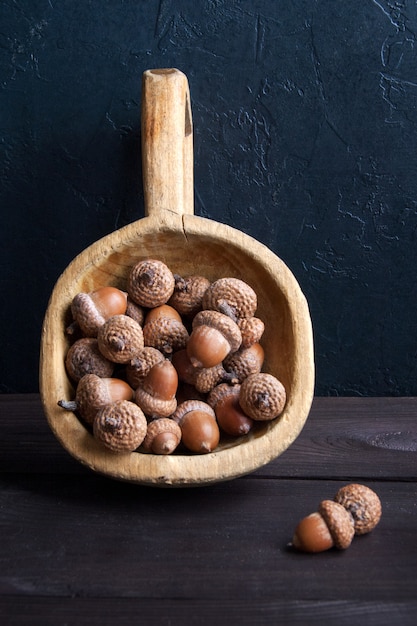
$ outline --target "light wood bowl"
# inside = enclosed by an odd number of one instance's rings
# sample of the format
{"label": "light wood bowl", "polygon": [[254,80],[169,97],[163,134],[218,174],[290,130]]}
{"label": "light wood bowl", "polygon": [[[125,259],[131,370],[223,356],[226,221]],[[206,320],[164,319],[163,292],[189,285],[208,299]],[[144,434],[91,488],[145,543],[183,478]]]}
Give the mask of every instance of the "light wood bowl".
{"label": "light wood bowl", "polygon": [[[312,328],[307,302],[294,276],[285,264],[264,245],[247,235],[226,225],[194,215],[193,194],[193,141],[189,90],[186,75],[175,69],[147,70],[143,75],[142,104],[142,153],[145,202],[145,217],[101,239],[86,249],[74,259],[59,278],[51,295],[43,325],[40,356],[40,392],[44,410],[51,429],[64,448],[76,459],[96,472],[118,479],[146,485],[165,486],[198,486],[236,478],[258,469],[285,451],[300,433],[309,414],[314,392],[314,366]],[[129,268],[143,258],[159,258],[174,272],[181,275],[200,273],[211,280],[226,276],[238,277],[253,287],[259,297],[256,315],[266,323],[262,342],[265,352],[264,370],[279,378],[286,387],[287,402],[281,417],[271,422],[261,424],[250,434],[237,439],[224,438],[213,453],[201,455],[176,453],[166,456],[141,453],[115,454],[108,451],[96,440],[75,414],[64,410],[57,405],[58,400],[74,398],[74,389],[66,373],[64,362],[69,345],[65,332],[72,298],[80,291],[90,291],[106,284],[125,289]]]}

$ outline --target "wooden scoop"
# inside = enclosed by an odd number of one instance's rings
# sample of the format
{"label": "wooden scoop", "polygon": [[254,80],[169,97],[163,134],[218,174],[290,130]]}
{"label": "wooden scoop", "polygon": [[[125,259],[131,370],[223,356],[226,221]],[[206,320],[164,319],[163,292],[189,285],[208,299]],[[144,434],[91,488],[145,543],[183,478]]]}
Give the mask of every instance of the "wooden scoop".
{"label": "wooden scoop", "polygon": [[[314,374],[312,327],[307,303],[295,278],[285,264],[264,245],[232,227],[193,215],[193,136],[189,89],[186,76],[175,68],[144,71],[142,94],[142,150],[145,217],[97,241],[77,256],[58,279],[50,298],[43,325],[40,360],[40,392],[45,413],[52,431],[67,451],[82,463],[98,472],[115,478],[148,485],[171,486],[202,485],[230,479],[252,472],[281,454],[298,436],[308,416],[313,398]],[[201,274],[212,280],[226,276],[241,278],[253,287],[258,297],[257,315],[266,324],[262,342],[265,350],[264,371],[273,374],[283,382],[287,391],[287,403],[281,417],[260,427],[244,437],[222,441],[216,451],[205,455],[177,454],[161,456],[136,452],[118,455],[107,452],[74,414],[58,407],[57,400],[74,398],[74,389],[66,374],[64,362],[69,343],[65,333],[72,299],[80,291],[88,292],[106,284],[125,289],[130,266],[143,258],[159,258],[178,275]]]}

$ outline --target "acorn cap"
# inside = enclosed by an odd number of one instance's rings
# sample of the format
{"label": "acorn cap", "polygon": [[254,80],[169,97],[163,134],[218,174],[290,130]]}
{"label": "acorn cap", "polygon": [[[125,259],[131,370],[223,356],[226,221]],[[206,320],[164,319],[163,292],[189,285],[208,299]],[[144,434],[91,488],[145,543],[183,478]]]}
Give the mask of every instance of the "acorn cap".
{"label": "acorn cap", "polygon": [[285,407],[286,399],[286,391],[282,383],[274,376],[265,372],[259,372],[248,376],[241,382],[240,404],[244,412],[254,420],[262,421],[266,421],[274,419],[280,415]]}
{"label": "acorn cap", "polygon": [[228,383],[220,383],[211,390],[207,398],[207,403],[215,410],[218,403],[223,401],[232,396],[239,397],[240,391],[240,384],[229,385]]}
{"label": "acorn cap", "polygon": [[147,433],[143,442],[142,446],[145,451],[163,455],[170,454],[177,448],[181,440],[181,429],[175,421],[167,417],[153,420],[147,425]]}
{"label": "acorn cap", "polygon": [[144,345],[156,348],[166,355],[185,348],[189,337],[188,331],[182,322],[172,318],[166,317],[160,317],[144,323],[143,329]]}
{"label": "acorn cap", "polygon": [[235,318],[248,317],[252,317],[256,311],[257,305],[257,296],[254,290],[246,283],[238,278],[230,277],[225,277],[216,280],[206,289],[203,299],[203,308],[226,312]]}
{"label": "acorn cap", "polygon": [[248,347],[260,341],[264,332],[265,326],[263,321],[260,318],[252,316],[254,317],[242,318],[238,320],[238,325],[241,331],[242,337],[242,347]]}
{"label": "acorn cap", "polygon": [[381,501],[375,492],[367,486],[360,484],[353,483],[343,486],[336,494],[334,500],[348,510],[354,521],[355,535],[361,535],[370,532],[379,523],[382,512]]}
{"label": "acorn cap", "polygon": [[143,349],[144,345],[142,328],[134,319],[126,315],[116,315],[109,318],[100,328],[98,332],[98,346],[101,352],[106,358],[115,363],[126,364]]}
{"label": "acorn cap", "polygon": [[196,368],[194,384],[197,391],[204,394],[209,392],[217,385],[224,381],[228,380],[232,382],[237,382],[237,380],[224,369],[222,363],[209,368]]}
{"label": "acorn cap", "polygon": [[240,330],[237,324],[228,316],[220,312],[212,310],[203,310],[196,314],[193,320],[193,329],[199,326],[208,326],[217,330],[223,335],[230,345],[230,352],[234,352],[240,348],[242,338]]}
{"label": "acorn cap", "polygon": [[195,411],[201,411],[207,413],[216,422],[216,417],[213,408],[204,401],[199,400],[195,399],[189,399],[191,400],[186,400],[177,405],[177,407],[175,411],[170,417],[180,425],[186,414]]}
{"label": "acorn cap", "polygon": [[354,526],[352,517],[348,511],[341,505],[331,500],[323,500],[319,506],[318,511],[325,521],[328,527],[336,548],[341,549],[345,549],[349,547],[354,536]]}
{"label": "acorn cap", "polygon": [[144,322],[145,316],[145,312],[144,308],[132,301],[128,295],[127,302],[127,306],[125,314],[130,317],[134,319],[142,327]]}
{"label": "acorn cap", "polygon": [[106,321],[98,310],[89,293],[79,292],[81,293],[76,294],[71,303],[71,310],[73,318],[79,325],[83,334],[92,337],[96,337],[99,327]]}
{"label": "acorn cap", "polygon": [[182,315],[189,318],[193,317],[196,313],[202,309],[202,302],[205,291],[210,286],[210,281],[205,277],[198,275],[192,275],[184,277],[174,274],[175,282],[174,291],[168,303],[172,306]]}
{"label": "acorn cap", "polygon": [[175,281],[173,274],[166,264],[159,260],[153,259],[145,259],[135,264],[131,269],[129,274],[127,290],[129,295],[132,300],[141,306],[152,308],[165,304],[169,299],[174,291]]}
{"label": "acorn cap", "polygon": [[146,346],[136,355],[133,358],[126,366],[126,377],[130,385],[135,389],[140,385],[143,380],[148,374],[154,365],[165,360],[165,356],[157,349],[149,346]]}
{"label": "acorn cap", "polygon": [[102,407],[96,415],[93,426],[94,436],[104,444],[109,449],[115,452],[132,452],[138,448],[146,436],[147,428],[147,421],[141,409],[137,405],[130,401],[124,400],[120,400]]}
{"label": "acorn cap", "polygon": [[260,343],[255,343],[248,347],[243,347],[241,346],[239,350],[226,356],[223,362],[223,365],[226,371],[230,373],[240,382],[241,382],[251,374],[259,373],[262,368],[264,360],[264,351]]}
{"label": "acorn cap", "polygon": [[115,368],[115,364],[102,355],[98,347],[98,343],[96,338],[86,337],[75,341],[69,349],[66,355],[65,362],[66,371],[73,381],[78,382],[85,374],[95,374],[101,377],[111,377]]}

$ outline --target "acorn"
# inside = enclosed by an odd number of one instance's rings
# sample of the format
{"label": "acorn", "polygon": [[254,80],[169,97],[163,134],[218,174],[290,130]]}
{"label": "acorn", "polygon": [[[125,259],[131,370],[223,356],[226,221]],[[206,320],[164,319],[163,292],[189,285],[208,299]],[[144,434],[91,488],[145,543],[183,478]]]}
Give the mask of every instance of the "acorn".
{"label": "acorn", "polygon": [[217,280],[210,284],[204,294],[203,301],[203,309],[209,309],[218,311],[227,314],[236,321],[240,318],[246,318],[253,317],[257,308],[257,296],[254,290],[244,281],[240,279],[232,277],[224,277]]}
{"label": "acorn", "polygon": [[141,409],[133,402],[126,400],[120,400],[110,404],[106,405],[99,410],[94,420],[93,427],[94,436],[108,449],[113,452],[122,453],[135,451],[141,444],[146,436],[147,428],[147,423],[146,418]]}
{"label": "acorn", "polygon": [[173,294],[167,303],[177,310],[180,315],[191,320],[202,308],[203,296],[211,282],[205,277],[198,275],[192,275],[184,277],[174,273],[175,284]]}
{"label": "acorn", "polygon": [[361,484],[352,483],[344,486],[338,490],[334,498],[335,502],[340,504],[352,515],[354,522],[355,535],[362,535],[371,532],[380,521],[382,510],[381,502],[378,496],[373,490],[366,486]]}
{"label": "acorn", "polygon": [[241,348],[247,348],[254,344],[259,344],[264,332],[265,326],[263,321],[257,317],[253,316],[251,317],[238,319],[238,325],[240,329],[242,338]]}
{"label": "acorn", "polygon": [[166,264],[159,260],[153,259],[145,259],[135,264],[131,269],[128,278],[127,290],[130,298],[139,305],[148,308],[153,308],[161,305],[167,303],[174,290],[175,282],[174,276]]}
{"label": "acorn", "polygon": [[165,360],[165,356],[157,349],[146,345],[139,353],[132,358],[130,362],[126,364],[126,379],[133,389],[136,389],[143,381],[155,364]]}
{"label": "acorn", "polygon": [[172,454],[178,446],[181,440],[181,430],[178,424],[173,419],[167,418],[160,418],[152,421],[148,424],[145,438],[142,444],[142,447],[145,452],[161,455],[165,455]]}
{"label": "acorn", "polygon": [[255,343],[247,347],[240,347],[238,351],[230,354],[224,359],[223,364],[225,369],[237,382],[242,383],[245,378],[252,374],[256,374],[261,371],[264,361],[264,350],[260,343]]}
{"label": "acorn", "polygon": [[286,400],[286,392],[282,383],[274,376],[265,372],[260,372],[256,374],[252,374],[245,378],[241,384],[240,396],[239,401],[244,412],[253,419],[259,421],[269,421],[279,416],[282,412],[285,406]]}
{"label": "acorn", "polygon": [[146,313],[144,308],[137,304],[128,296],[127,299],[127,306],[125,314],[133,319],[142,327],[144,323]]}
{"label": "acorn", "polygon": [[318,511],[311,514],[301,520],[298,524],[294,532],[292,540],[289,546],[303,552],[316,553],[325,551],[333,547],[343,550],[349,547],[354,536],[354,526],[352,517],[348,511],[341,505],[331,500],[323,500],[318,507]]}
{"label": "acorn", "polygon": [[197,400],[187,400],[178,405],[176,410],[171,417],[180,426],[182,434],[182,442],[187,449],[193,452],[201,454],[206,454],[212,452],[218,445],[220,438],[220,433],[216,418],[214,411],[206,402]]}
{"label": "acorn", "polygon": [[65,365],[67,373],[74,382],[78,382],[85,374],[95,374],[102,378],[111,377],[114,371],[116,365],[103,356],[98,347],[98,342],[96,338],[87,337],[81,338],[74,342],[67,352],[65,360]]}
{"label": "acorn", "polygon": [[210,368],[198,367],[194,366],[189,357],[186,348],[175,352],[172,356],[172,362],[177,371],[178,375],[180,381],[194,386],[197,391],[203,394],[208,393],[217,385],[224,381],[232,383],[238,382],[236,377],[226,371],[221,363]]}
{"label": "acorn", "polygon": [[241,342],[241,334],[237,325],[231,318],[226,315],[216,311],[202,310],[194,317],[192,325],[192,331],[186,347],[188,355],[192,363],[197,367],[212,367],[219,364],[230,352],[234,352],[239,349]]}
{"label": "acorn", "polygon": [[226,383],[221,383],[212,389],[207,398],[207,402],[215,411],[217,421],[221,429],[226,433],[233,436],[240,436],[245,435],[251,431],[254,425],[254,420],[244,413],[239,403],[240,389],[240,384],[230,385]]}
{"label": "acorn", "polygon": [[117,315],[108,319],[99,329],[97,338],[100,351],[107,359],[115,363],[124,364],[128,363],[143,349],[144,345],[143,332],[141,326],[131,317],[124,315]]}
{"label": "acorn", "polygon": [[115,378],[101,378],[94,374],[87,374],[80,379],[77,386],[75,400],[70,401],[62,400],[58,400],[58,405],[68,411],[78,412],[87,423],[92,424],[96,414],[100,408],[117,400],[133,400],[133,389],[123,380]]}
{"label": "acorn", "polygon": [[[124,314],[127,307],[127,294],[119,289],[111,286],[104,286],[88,293],[80,292],[73,299],[71,305],[71,312],[75,323],[78,324],[84,336],[91,337],[97,337],[98,331],[105,321],[114,315]],[[73,331],[73,325],[67,328],[67,332],[71,334]]]}
{"label": "acorn", "polygon": [[135,391],[135,401],[149,418],[168,417],[174,412],[177,406],[177,402],[175,397],[178,386],[178,375],[173,365],[167,358],[162,361],[158,362],[152,367],[147,375],[141,382]]}
{"label": "acorn", "polygon": [[143,331],[144,345],[156,348],[167,357],[173,353],[186,347],[189,338],[189,334],[183,323],[172,317],[166,317],[160,316],[146,321],[143,327]]}

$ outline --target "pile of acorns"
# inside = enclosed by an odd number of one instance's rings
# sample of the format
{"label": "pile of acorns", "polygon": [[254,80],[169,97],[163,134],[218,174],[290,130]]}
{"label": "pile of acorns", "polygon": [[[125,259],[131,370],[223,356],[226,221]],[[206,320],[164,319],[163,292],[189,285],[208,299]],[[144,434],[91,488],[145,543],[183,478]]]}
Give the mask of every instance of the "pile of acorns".
{"label": "pile of acorns", "polygon": [[320,502],[318,510],[305,517],[298,523],[289,546],[303,552],[314,553],[322,552],[334,547],[340,550],[345,550],[350,546],[355,536],[368,534],[378,525],[382,514],[382,506],[379,496],[368,486],[357,483],[351,483],[341,487],[336,493],[333,499],[326,499]]}
{"label": "pile of acorns", "polygon": [[73,340],[65,359],[66,371],[76,387],[75,400],[59,400],[59,406],[75,412],[92,430],[95,437],[113,452],[132,452],[136,450],[158,454],[171,454],[180,444],[186,451],[205,454],[216,449],[222,433],[237,437],[248,434],[257,422],[273,420],[281,414],[287,401],[284,385],[275,376],[262,371],[264,354],[260,341],[264,331],[264,323],[256,316],[257,296],[253,289],[241,279],[226,277],[210,282],[207,278],[197,275],[183,277],[175,274],[161,260],[145,259],[135,264],[130,270],[127,282],[127,293],[115,287],[105,286],[89,293],[79,293],[72,299],[71,310],[73,321],[65,330]]}

